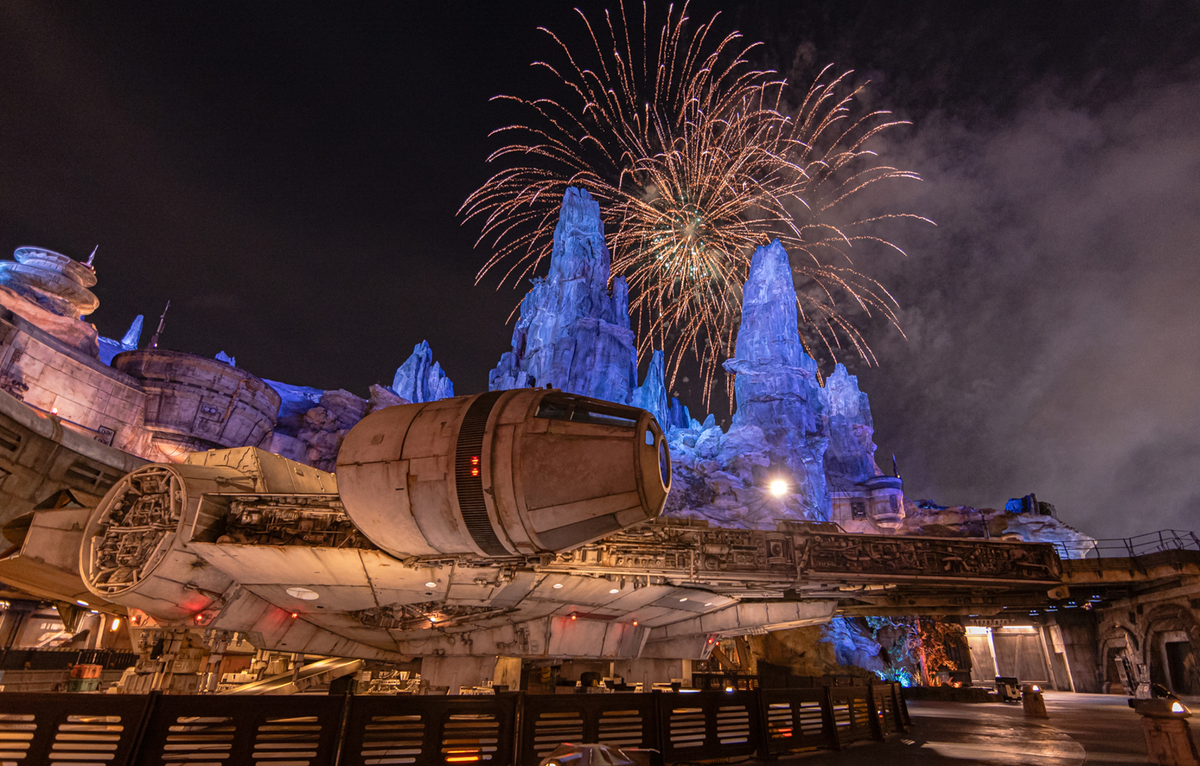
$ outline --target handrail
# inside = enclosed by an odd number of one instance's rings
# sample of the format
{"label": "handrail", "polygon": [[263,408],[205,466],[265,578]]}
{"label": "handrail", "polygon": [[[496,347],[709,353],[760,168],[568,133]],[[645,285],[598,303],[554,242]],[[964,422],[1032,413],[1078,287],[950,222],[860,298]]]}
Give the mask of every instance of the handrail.
{"label": "handrail", "polygon": [[1071,559],[1135,558],[1141,556],[1175,550],[1185,550],[1200,551],[1200,539],[1195,532],[1167,529],[1126,538],[1095,539],[1088,541],[1050,541],[1061,559]]}

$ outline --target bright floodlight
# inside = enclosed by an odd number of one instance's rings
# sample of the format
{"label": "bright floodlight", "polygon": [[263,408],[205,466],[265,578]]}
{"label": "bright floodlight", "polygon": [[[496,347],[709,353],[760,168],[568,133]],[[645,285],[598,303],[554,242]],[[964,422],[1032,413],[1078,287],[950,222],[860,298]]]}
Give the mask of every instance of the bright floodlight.
{"label": "bright floodlight", "polygon": [[788,485],[786,481],[782,479],[773,479],[769,485],[769,490],[772,495],[776,497],[781,497],[788,493]]}

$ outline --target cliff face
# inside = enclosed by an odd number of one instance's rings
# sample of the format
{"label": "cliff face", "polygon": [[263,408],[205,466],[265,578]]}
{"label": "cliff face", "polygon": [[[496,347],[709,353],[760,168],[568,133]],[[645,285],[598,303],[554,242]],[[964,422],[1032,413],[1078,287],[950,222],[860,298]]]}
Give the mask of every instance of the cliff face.
{"label": "cliff face", "polygon": [[[669,436],[677,483],[667,504],[670,514],[701,518],[719,525],[772,528],[776,519],[828,520],[831,506],[823,462],[829,442],[827,415],[815,361],[805,353],[799,336],[796,295],[786,251],[777,240],[755,252],[743,294],[742,319],[736,342],[734,358],[725,362],[725,369],[736,376],[734,383],[736,409],[729,432],[725,432],[711,419],[673,430]],[[784,482],[780,494],[769,491],[773,482]]]}
{"label": "cliff face", "polygon": [[411,355],[396,371],[391,388],[392,392],[409,403],[416,403],[432,401],[454,397],[454,386],[438,363],[433,361],[433,354],[428,342],[424,340],[415,346]]}
{"label": "cliff face", "polygon": [[511,352],[506,352],[488,377],[490,390],[549,385],[570,392],[627,404],[636,385],[636,355],[633,333],[629,325],[628,292],[624,278],[618,277],[609,292],[611,258],[604,241],[604,231],[597,204],[584,189],[568,188],[556,227],[548,277],[533,280],[533,286],[523,301],[513,335]]}
{"label": "cliff face", "polygon": [[840,362],[819,393],[828,420],[829,444],[824,457],[824,469],[831,488],[853,485],[873,476],[882,475],[874,456],[877,447],[873,441],[874,427],[868,397],[859,390],[857,378],[849,374]]}

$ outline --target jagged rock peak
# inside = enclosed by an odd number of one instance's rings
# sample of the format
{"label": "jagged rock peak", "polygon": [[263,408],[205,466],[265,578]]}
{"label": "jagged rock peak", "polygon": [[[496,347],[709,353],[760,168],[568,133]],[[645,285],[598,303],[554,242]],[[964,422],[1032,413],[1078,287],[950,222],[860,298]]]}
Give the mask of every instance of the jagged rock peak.
{"label": "jagged rock peak", "polygon": [[791,367],[808,366],[803,363],[808,360],[798,334],[798,317],[796,295],[788,254],[777,238],[767,246],[758,248],[752,258],[750,271],[744,287],[742,321],[736,340],[735,358],[753,363],[779,364]]}
{"label": "jagged rock peak", "polygon": [[434,362],[431,348],[426,340],[414,346],[413,354],[396,370],[391,388],[395,394],[411,403],[420,403],[454,397],[453,385],[438,363]]}
{"label": "jagged rock peak", "polygon": [[144,315],[139,314],[133,321],[130,327],[120,341],[120,345],[127,350],[136,349],[139,345],[144,323]]}
{"label": "jagged rock peak", "polygon": [[568,187],[565,193],[554,235],[549,278],[570,279],[586,278],[590,281],[597,281],[606,286],[611,272],[611,258],[604,241],[604,228],[598,204],[585,189]]}
{"label": "jagged rock peak", "polygon": [[874,429],[868,396],[859,389],[857,377],[849,374],[845,366],[839,363],[820,391],[820,398],[829,421],[830,444],[824,458],[826,474],[832,486],[841,487],[855,484],[881,474],[874,457],[877,448],[873,440]]}
{"label": "jagged rock peak", "polygon": [[743,293],[742,317],[735,348],[735,358],[725,361],[724,368],[735,375],[734,384],[736,408],[729,437],[740,429],[755,429],[760,435],[772,469],[792,486],[807,518],[828,518],[832,507],[824,469],[824,456],[829,444],[828,423],[816,378],[817,363],[805,353],[799,334],[796,295],[788,255],[778,240],[755,251]]}
{"label": "jagged rock peak", "polygon": [[847,368],[841,363],[837,363],[834,372],[826,379],[822,393],[829,416],[842,415],[868,426],[873,426],[868,396],[860,390],[857,377],[849,374]]}
{"label": "jagged rock peak", "polygon": [[490,390],[549,385],[561,390],[627,404],[636,384],[636,355],[633,332],[629,328],[628,289],[623,277],[614,278],[611,293],[608,284],[612,260],[604,241],[599,206],[585,190],[568,187],[555,231],[548,277],[532,280],[532,287],[521,304],[520,315],[513,332],[512,348],[489,375]]}
{"label": "jagged rock peak", "polygon": [[687,407],[681,404],[677,398],[668,396],[665,384],[665,360],[662,350],[654,350],[646,375],[641,385],[633,391],[630,404],[650,411],[665,432],[673,428],[690,428],[691,418]]}

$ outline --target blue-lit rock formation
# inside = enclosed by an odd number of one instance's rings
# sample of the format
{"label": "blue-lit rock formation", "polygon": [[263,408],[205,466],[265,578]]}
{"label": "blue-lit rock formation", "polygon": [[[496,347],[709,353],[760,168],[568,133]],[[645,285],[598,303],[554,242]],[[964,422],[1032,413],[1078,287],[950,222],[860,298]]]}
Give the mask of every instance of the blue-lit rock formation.
{"label": "blue-lit rock formation", "polygon": [[585,190],[568,187],[553,238],[553,246],[548,277],[533,280],[533,286],[522,302],[512,341],[512,350],[503,354],[499,363],[489,374],[490,390],[549,385],[562,390],[621,403],[628,403],[636,384],[636,353],[629,318],[627,285],[622,277],[613,280],[611,293],[608,286],[611,264],[598,205]]}
{"label": "blue-lit rock formation", "polygon": [[454,397],[454,386],[438,363],[433,361],[433,354],[428,342],[424,340],[415,346],[412,354],[396,371],[391,388],[395,394],[411,403],[422,403]]}
{"label": "blue-lit rock formation", "polygon": [[665,431],[674,428],[689,428],[692,421],[687,407],[681,404],[677,398],[668,396],[665,383],[665,365],[663,351],[654,350],[646,375],[641,385],[633,390],[629,403],[650,411]]}
{"label": "blue-lit rock formation", "polygon": [[874,427],[868,397],[859,388],[856,376],[849,375],[844,365],[839,363],[826,381],[820,393],[829,424],[828,428],[830,440],[824,458],[824,469],[830,485],[836,487],[856,484],[882,474],[875,461]]}
{"label": "blue-lit rock formation", "polygon": [[98,336],[98,346],[99,358],[104,364],[111,365],[112,359],[118,354],[124,351],[133,350],[138,348],[143,327],[144,316],[139,314],[134,320],[128,330],[120,340],[113,339],[102,336]]}
{"label": "blue-lit rock formation", "polygon": [[[773,529],[776,518],[828,520],[830,504],[823,461],[829,442],[827,421],[815,361],[805,353],[798,333],[796,295],[786,251],[778,241],[755,252],[743,295],[743,313],[733,358],[725,363],[726,370],[736,375],[734,384],[736,408],[731,427],[726,434],[712,420],[671,431],[670,443],[677,482],[668,501],[668,514],[703,518],[715,524]],[[769,486],[777,479],[786,482],[787,490],[781,497],[769,493]]]}
{"label": "blue-lit rock formation", "polygon": [[799,335],[796,293],[788,255],[777,239],[768,246],[759,248],[753,255],[749,275],[743,291],[742,321],[737,336],[734,358],[725,362],[725,370],[736,375],[734,384],[736,407],[732,426],[761,428],[772,453],[772,465],[816,518],[828,518],[830,504],[824,468],[824,456],[830,441],[815,361],[805,352]]}

